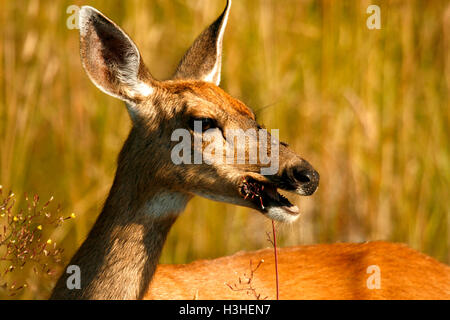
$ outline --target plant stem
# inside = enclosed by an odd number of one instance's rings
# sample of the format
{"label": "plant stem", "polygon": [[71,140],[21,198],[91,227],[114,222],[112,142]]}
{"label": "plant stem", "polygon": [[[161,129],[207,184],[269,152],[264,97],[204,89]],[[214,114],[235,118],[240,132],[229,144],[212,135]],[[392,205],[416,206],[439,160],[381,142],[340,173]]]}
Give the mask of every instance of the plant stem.
{"label": "plant stem", "polygon": [[275,265],[276,283],[276,300],[279,300],[279,287],[278,268],[278,260],[277,251],[276,234],[276,230],[274,221],[272,220],[273,241],[274,252],[275,260]]}

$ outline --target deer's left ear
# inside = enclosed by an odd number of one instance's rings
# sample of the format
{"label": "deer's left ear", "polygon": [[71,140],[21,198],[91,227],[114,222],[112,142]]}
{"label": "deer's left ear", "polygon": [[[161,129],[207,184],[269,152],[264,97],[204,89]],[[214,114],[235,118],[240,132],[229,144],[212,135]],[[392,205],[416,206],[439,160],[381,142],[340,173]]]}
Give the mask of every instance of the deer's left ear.
{"label": "deer's left ear", "polygon": [[231,5],[231,0],[227,0],[227,4],[222,14],[206,29],[200,34],[185,54],[180,63],[172,79],[184,79],[201,80],[219,85],[220,81],[222,54],[222,43]]}
{"label": "deer's left ear", "polygon": [[155,82],[142,61],[140,54],[136,46],[126,33],[119,28],[116,24],[96,9],[88,6],[83,6],[80,11],[79,21],[80,27],[80,53],[83,66],[93,83],[101,90],[110,95],[128,102],[133,102],[148,96],[153,93]]}

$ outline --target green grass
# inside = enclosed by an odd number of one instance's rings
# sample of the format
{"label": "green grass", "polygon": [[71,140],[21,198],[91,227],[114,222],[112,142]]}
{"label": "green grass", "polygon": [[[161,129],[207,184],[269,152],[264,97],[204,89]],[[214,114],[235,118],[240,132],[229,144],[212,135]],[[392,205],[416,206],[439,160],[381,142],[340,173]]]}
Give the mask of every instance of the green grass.
{"label": "green grass", "polygon": [[[297,224],[279,227],[280,246],[323,242],[383,240],[403,242],[444,262],[450,263],[450,152],[449,148],[450,28],[450,7],[447,1],[271,1],[234,1],[224,42],[222,88],[257,110],[263,108],[258,116],[267,127],[280,129],[280,137],[313,165],[321,175],[320,189],[313,197],[295,199],[303,213]],[[185,50],[199,32],[223,10],[224,1],[199,0],[119,1],[0,1],[0,184],[16,193],[37,192],[44,199],[53,195],[68,212],[76,212],[77,218],[58,235],[68,258],[75,252],[97,217],[113,179],[116,158],[131,125],[123,103],[105,95],[90,83],[80,64],[77,31],[66,29],[66,7],[72,4],[90,4],[101,10],[125,29],[137,43],[153,75],[160,79],[169,78]],[[178,263],[230,254],[239,250],[250,250],[268,246],[265,231],[270,231],[271,225],[264,217],[250,210],[196,198],[189,205],[171,231],[161,259],[165,263]],[[371,4],[380,4],[382,30],[368,30],[366,26],[366,7]]]}

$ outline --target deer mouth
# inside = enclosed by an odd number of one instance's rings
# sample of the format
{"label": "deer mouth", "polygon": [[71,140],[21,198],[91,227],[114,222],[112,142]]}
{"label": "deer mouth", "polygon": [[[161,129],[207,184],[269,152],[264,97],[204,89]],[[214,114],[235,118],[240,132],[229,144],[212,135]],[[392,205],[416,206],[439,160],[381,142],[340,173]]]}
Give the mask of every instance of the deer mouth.
{"label": "deer mouth", "polygon": [[[292,220],[290,219],[286,219],[285,214],[292,216],[299,216],[299,211],[298,207],[294,205],[284,196],[277,191],[277,187],[273,184],[260,182],[250,177],[245,177],[239,189],[241,196],[247,201],[251,202],[253,206],[264,214],[268,214],[269,217],[276,220]],[[281,213],[284,217],[280,217]]]}

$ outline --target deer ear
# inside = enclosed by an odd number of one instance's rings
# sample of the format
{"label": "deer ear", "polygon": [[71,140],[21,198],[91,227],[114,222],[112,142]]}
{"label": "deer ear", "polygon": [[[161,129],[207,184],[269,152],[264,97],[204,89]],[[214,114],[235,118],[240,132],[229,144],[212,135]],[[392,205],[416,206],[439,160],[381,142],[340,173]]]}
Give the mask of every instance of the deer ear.
{"label": "deer ear", "polygon": [[136,46],[126,33],[119,28],[116,24],[94,8],[87,6],[83,6],[80,11],[79,15],[80,37],[80,47],[81,59],[83,66],[91,80],[99,89],[108,94],[128,102],[134,102],[152,94],[154,90],[154,81],[143,62]]}
{"label": "deer ear", "polygon": [[227,4],[222,14],[206,29],[200,34],[185,54],[180,63],[172,79],[186,79],[201,80],[213,83],[219,85],[220,81],[222,54],[222,43],[231,5],[231,0],[227,0]]}

